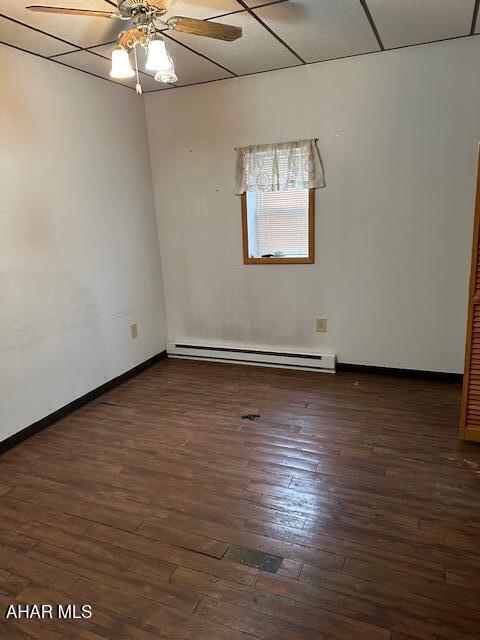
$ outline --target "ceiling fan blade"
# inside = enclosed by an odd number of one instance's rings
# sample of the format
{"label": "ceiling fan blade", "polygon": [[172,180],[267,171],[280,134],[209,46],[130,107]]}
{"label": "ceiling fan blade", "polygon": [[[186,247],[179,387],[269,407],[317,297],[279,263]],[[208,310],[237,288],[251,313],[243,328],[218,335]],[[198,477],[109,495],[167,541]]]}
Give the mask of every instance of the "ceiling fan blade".
{"label": "ceiling fan blade", "polygon": [[37,5],[25,7],[31,11],[40,12],[62,14],[87,16],[100,17],[109,19],[113,19],[120,18],[120,14],[109,12],[90,10],[76,9],[70,8],[66,8],[43,6],[38,6]]}
{"label": "ceiling fan blade", "polygon": [[147,4],[151,6],[156,7],[158,10],[166,12],[170,10],[177,0],[147,0]]}
{"label": "ceiling fan blade", "polygon": [[170,18],[167,22],[168,26],[174,30],[180,32],[203,36],[228,41],[234,41],[242,36],[242,29],[234,26],[217,23],[215,22],[184,17],[175,17]]}

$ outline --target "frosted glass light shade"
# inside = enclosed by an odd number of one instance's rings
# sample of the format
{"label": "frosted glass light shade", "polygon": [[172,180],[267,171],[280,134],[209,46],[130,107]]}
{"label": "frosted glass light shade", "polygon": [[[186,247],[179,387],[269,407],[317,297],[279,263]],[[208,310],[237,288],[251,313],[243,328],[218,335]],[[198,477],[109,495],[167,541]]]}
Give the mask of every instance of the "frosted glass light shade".
{"label": "frosted glass light shade", "polygon": [[135,73],[131,65],[129,55],[125,49],[120,47],[113,49],[111,56],[112,60],[112,66],[111,70],[110,75],[113,78],[121,79],[133,77]]}
{"label": "frosted glass light shade", "polygon": [[145,67],[147,70],[156,71],[162,71],[170,68],[171,64],[171,60],[166,49],[165,42],[160,38],[156,38],[151,40],[148,46],[147,60]]}
{"label": "frosted glass light shade", "polygon": [[166,50],[166,57],[165,64],[162,68],[158,69],[154,77],[155,81],[165,83],[175,83],[178,79],[175,70],[173,61],[171,57]]}
{"label": "frosted glass light shade", "polygon": [[173,83],[177,81],[178,79],[177,74],[176,76],[175,71],[172,66],[171,70],[166,71],[168,72],[160,71],[162,72],[157,72],[154,77],[155,81],[163,83]]}

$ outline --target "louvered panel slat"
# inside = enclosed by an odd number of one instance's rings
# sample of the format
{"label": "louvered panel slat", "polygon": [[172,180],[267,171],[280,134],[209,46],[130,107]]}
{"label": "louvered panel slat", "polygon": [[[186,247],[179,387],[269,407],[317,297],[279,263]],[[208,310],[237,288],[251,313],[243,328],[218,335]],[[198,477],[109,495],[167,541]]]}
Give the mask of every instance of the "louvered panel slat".
{"label": "louvered panel slat", "polygon": [[468,320],[465,357],[464,383],[463,385],[460,432],[461,437],[467,440],[480,441],[480,253],[479,249],[480,243],[480,155],[479,157],[477,176],[477,188],[471,262]]}

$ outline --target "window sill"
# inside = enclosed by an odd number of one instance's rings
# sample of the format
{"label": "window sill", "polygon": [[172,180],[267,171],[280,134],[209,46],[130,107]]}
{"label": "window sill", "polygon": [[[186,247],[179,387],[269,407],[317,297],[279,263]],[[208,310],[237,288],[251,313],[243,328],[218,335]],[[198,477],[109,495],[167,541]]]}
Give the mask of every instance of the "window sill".
{"label": "window sill", "polygon": [[302,258],[283,258],[279,257],[263,258],[256,258],[244,257],[244,264],[249,265],[274,264],[314,264],[314,259],[310,257]]}

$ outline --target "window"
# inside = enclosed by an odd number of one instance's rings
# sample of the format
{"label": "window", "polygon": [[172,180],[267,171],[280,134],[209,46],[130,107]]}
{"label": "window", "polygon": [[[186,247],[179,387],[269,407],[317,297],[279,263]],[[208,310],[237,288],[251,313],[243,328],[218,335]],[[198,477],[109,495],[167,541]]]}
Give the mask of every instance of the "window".
{"label": "window", "polygon": [[243,248],[245,264],[312,264],[314,260],[315,189],[326,186],[323,167],[316,139],[251,146],[237,149],[236,192],[242,198]]}
{"label": "window", "polygon": [[314,260],[314,229],[315,189],[296,189],[285,191],[261,192],[247,192],[242,194],[243,242],[244,264],[279,264],[283,263],[294,264],[312,264]]}

